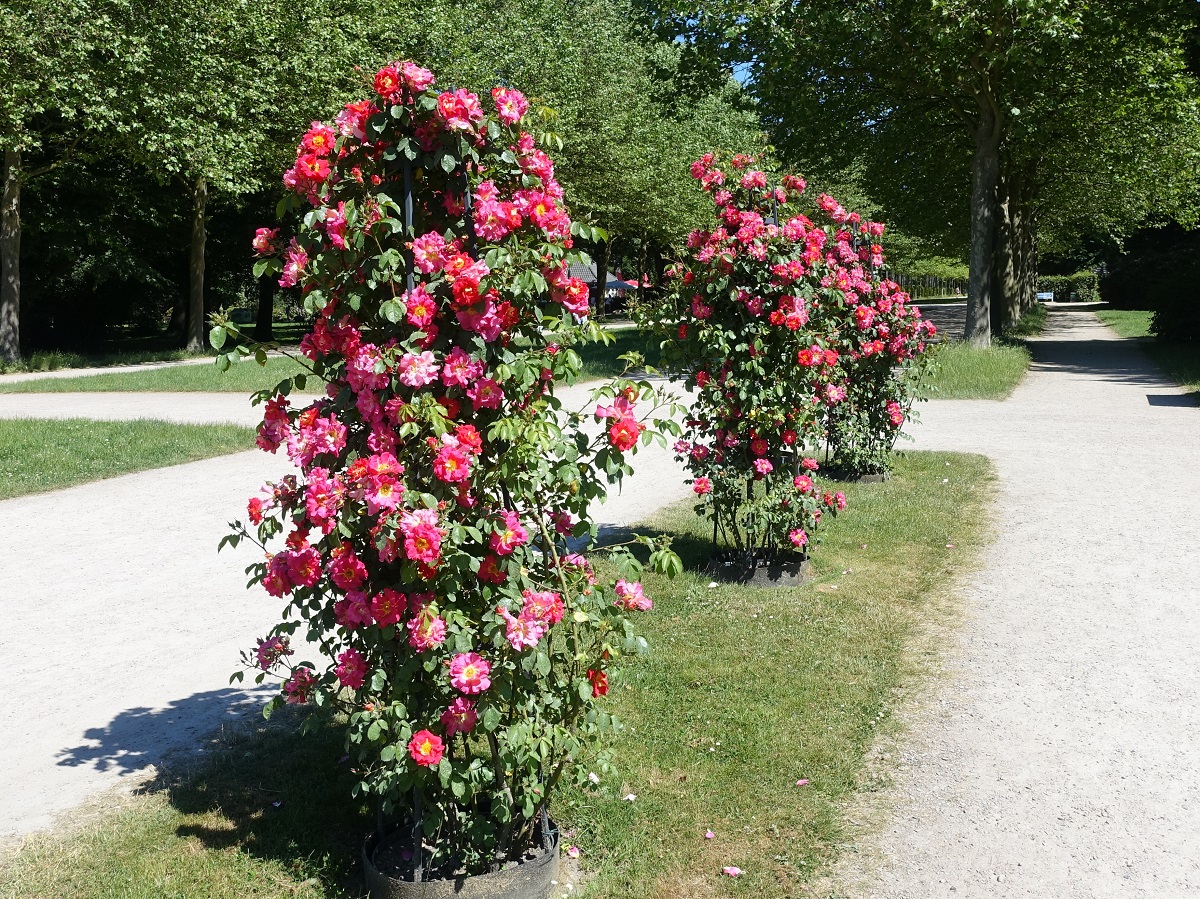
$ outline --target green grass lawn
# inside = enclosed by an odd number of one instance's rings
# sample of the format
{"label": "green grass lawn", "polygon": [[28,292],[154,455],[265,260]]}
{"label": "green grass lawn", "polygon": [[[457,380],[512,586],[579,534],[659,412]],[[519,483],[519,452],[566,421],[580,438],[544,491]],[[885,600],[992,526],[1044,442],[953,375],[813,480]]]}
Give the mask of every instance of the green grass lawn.
{"label": "green grass lawn", "polygon": [[[279,381],[305,371],[298,363],[283,357],[270,357],[265,366],[260,366],[251,359],[238,362],[222,373],[214,364],[185,365],[131,372],[117,372],[77,377],[36,379],[0,384],[0,392],[11,393],[90,392],[229,392],[247,394],[276,385]],[[315,379],[306,387],[310,390],[322,390],[321,382]]]}
{"label": "green grass lawn", "polygon": [[1123,338],[1138,338],[1151,336],[1150,325],[1153,313],[1149,310],[1138,310],[1104,309],[1095,312],[1096,316]]}
{"label": "green grass lawn", "polygon": [[935,351],[934,367],[928,379],[931,399],[1003,399],[1010,395],[1027,371],[1031,355],[1024,345],[995,342],[986,349],[973,347],[963,342],[942,343]]}
{"label": "green grass lawn", "polygon": [[[223,373],[213,365],[198,364],[132,372],[116,372],[72,378],[47,378],[0,384],[0,393],[93,392],[230,392],[247,394],[274,386],[283,379],[305,371],[300,365],[288,358],[271,357],[263,367],[250,360],[242,360]],[[616,339],[612,344],[590,343],[578,348],[583,364],[582,379],[589,380],[616,376],[624,370],[626,364],[617,357],[632,351],[641,352],[649,365],[657,365],[661,357],[658,341],[635,329],[621,329],[613,332]],[[322,383],[314,378],[305,388],[310,392],[320,392]]]}
{"label": "green grass lawn", "polygon": [[[688,570],[675,581],[645,578],[656,607],[641,620],[653,652],[614,674],[611,704],[628,727],[616,745],[620,774],[590,793],[567,793],[557,801],[554,813],[583,852],[584,883],[574,892],[593,899],[802,895],[847,834],[844,810],[865,783],[864,755],[881,731],[890,732],[892,707],[927,678],[929,627],[953,621],[952,584],[973,563],[982,544],[993,475],[985,458],[957,454],[909,453],[885,484],[846,486],[850,507],[827,528],[815,555],[815,581],[803,587],[779,590],[716,586],[699,569],[708,553],[704,526],[684,503],[659,515],[648,526],[675,533]],[[303,740],[274,725],[225,742],[195,771],[169,772],[150,791],[68,834],[33,837],[15,858],[0,865],[0,879],[12,899],[110,897],[348,897],[361,895],[356,852],[371,822],[364,807],[347,799],[351,776],[341,763],[342,740],[328,728]],[[720,874],[726,864],[746,871],[736,882]]]}
{"label": "green grass lawn", "polygon": [[254,446],[254,430],[231,425],[186,425],[155,421],[108,422],[78,419],[64,420],[14,419],[0,421],[0,500],[59,488],[131,472],[177,464],[248,449]]}
{"label": "green grass lawn", "polygon": [[36,351],[16,364],[0,363],[0,374],[14,372],[39,372],[54,371],[69,368],[85,368],[127,365],[151,362],[174,361],[201,357],[209,354],[205,352],[192,352],[178,348],[160,348],[154,349],[116,351],[93,354],[84,354],[60,350]]}
{"label": "green grass lawn", "polygon": [[576,348],[583,362],[581,380],[592,380],[616,377],[625,370],[627,364],[618,357],[631,352],[640,353],[647,364],[657,368],[661,363],[660,339],[644,331],[634,328],[613,329],[614,342],[609,344],[598,342],[584,344]]}
{"label": "green grass lawn", "polygon": [[931,399],[1006,399],[1023,378],[1029,366],[1031,355],[1023,339],[1037,336],[1044,330],[1048,312],[1040,303],[1024,315],[1018,325],[994,340],[989,348],[977,348],[962,342],[944,342],[935,348],[934,366],[927,380]]}
{"label": "green grass lawn", "polygon": [[1137,339],[1142,349],[1174,380],[1193,393],[1200,393],[1200,346],[1195,344],[1160,341],[1151,334],[1150,324],[1153,313],[1148,310],[1124,310],[1108,309],[1095,312],[1097,316],[1123,338]]}

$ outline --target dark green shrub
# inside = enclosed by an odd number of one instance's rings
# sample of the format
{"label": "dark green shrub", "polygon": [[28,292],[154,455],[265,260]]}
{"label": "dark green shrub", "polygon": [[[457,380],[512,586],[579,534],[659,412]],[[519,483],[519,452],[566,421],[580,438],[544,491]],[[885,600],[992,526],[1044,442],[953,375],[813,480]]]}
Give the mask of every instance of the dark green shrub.
{"label": "dark green shrub", "polygon": [[1100,299],[1098,278],[1095,272],[1090,270],[1084,270],[1068,275],[1043,275],[1038,278],[1037,292],[1053,292],[1055,302],[1094,302]]}

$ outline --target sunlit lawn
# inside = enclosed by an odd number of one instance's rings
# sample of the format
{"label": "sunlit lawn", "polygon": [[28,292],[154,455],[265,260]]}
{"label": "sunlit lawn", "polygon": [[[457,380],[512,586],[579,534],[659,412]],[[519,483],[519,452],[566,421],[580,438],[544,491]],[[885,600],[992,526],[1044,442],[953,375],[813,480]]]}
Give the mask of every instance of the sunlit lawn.
{"label": "sunlit lawn", "polygon": [[[263,367],[252,360],[239,361],[223,372],[211,363],[170,366],[142,371],[116,372],[77,377],[34,379],[0,384],[0,392],[16,393],[79,392],[230,392],[247,394],[272,387],[284,379],[305,372],[300,364],[286,357],[270,357]],[[314,378],[308,389],[320,390],[320,383]]]}
{"label": "sunlit lawn", "polygon": [[[301,364],[288,358],[270,357],[264,367],[246,360],[236,363],[224,372],[209,364],[180,365],[135,372],[118,372],[68,378],[46,378],[7,383],[0,382],[0,392],[189,392],[230,392],[246,394],[273,387],[282,380],[305,371]],[[619,357],[632,351],[640,352],[649,365],[657,365],[661,357],[657,341],[640,331],[631,328],[614,330],[614,343],[589,343],[577,348],[584,364],[582,379],[589,380],[619,375],[627,366]],[[310,392],[320,392],[322,383],[314,378],[305,387]]]}
{"label": "sunlit lawn", "polygon": [[188,425],[154,421],[120,421],[13,419],[0,421],[0,500],[31,493],[52,490],[88,481],[250,449],[254,446],[254,433],[251,429],[230,425]]}

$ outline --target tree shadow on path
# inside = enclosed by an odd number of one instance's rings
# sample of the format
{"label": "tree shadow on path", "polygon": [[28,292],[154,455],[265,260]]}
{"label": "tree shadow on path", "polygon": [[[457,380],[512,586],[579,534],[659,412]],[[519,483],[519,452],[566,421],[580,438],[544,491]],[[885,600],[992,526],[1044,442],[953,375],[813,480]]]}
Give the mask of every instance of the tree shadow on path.
{"label": "tree shadow on path", "polygon": [[[118,714],[108,725],[87,730],[85,743],[60,752],[59,765],[84,766],[125,774],[156,766],[152,776],[136,788],[135,794],[162,796],[178,816],[166,824],[175,837],[217,853],[237,851],[274,864],[291,887],[309,896],[303,887],[319,884],[320,895],[335,899],[364,896],[358,852],[373,823],[366,804],[350,797],[357,778],[345,753],[344,728],[332,721],[326,711],[285,707],[267,721],[260,716],[264,702],[277,690],[264,687],[247,689],[230,688],[198,693],[175,701],[163,709],[133,708]],[[169,839],[166,830],[160,853],[196,852]],[[304,735],[300,725],[311,713],[314,726]]]}
{"label": "tree shadow on path", "polygon": [[172,702],[164,708],[137,707],[121,712],[105,726],[90,728],[84,732],[85,743],[60,751],[57,764],[69,767],[87,766],[99,771],[130,774],[160,762],[172,752],[202,751],[202,738],[224,725],[243,721],[248,717],[259,713],[264,703],[274,691],[267,688],[247,689],[225,688],[195,694]]}
{"label": "tree shadow on path", "polygon": [[[1063,373],[1100,381],[1105,381],[1148,389],[1168,390],[1178,386],[1160,367],[1143,352],[1137,341],[1106,339],[1057,339],[1055,335],[1080,324],[1075,315],[1092,315],[1088,313],[1065,314],[1060,312],[1050,320],[1043,337],[1027,343],[1032,355],[1031,371],[1041,373]],[[1151,405],[1195,405],[1192,403],[1174,403],[1156,402],[1150,398]]]}

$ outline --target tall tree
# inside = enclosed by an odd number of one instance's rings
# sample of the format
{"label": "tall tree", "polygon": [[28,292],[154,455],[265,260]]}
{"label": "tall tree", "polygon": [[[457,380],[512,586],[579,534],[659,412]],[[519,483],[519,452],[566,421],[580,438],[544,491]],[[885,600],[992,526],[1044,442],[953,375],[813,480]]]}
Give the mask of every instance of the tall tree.
{"label": "tall tree", "polygon": [[[1111,102],[1118,82],[1110,76],[1101,84],[1083,75],[1103,68],[1126,72],[1136,61],[1155,60],[1140,88],[1168,96],[1177,92],[1179,45],[1165,46],[1165,35],[1190,25],[1191,12],[1178,0],[1123,0],[1091,5],[1057,0],[878,0],[826,3],[798,0],[745,4],[666,2],[650,5],[663,30],[686,35],[728,63],[743,63],[778,142],[785,152],[818,145],[872,156],[896,152],[895,137],[904,134],[941,149],[942,159],[957,160],[961,151],[969,152],[970,287],[967,338],[979,344],[990,340],[997,259],[1008,266],[1013,248],[1027,244],[1034,217],[1025,214],[1036,191],[1027,154],[1019,150],[1029,121],[1062,122],[1066,113]],[[1129,83],[1119,105],[1131,119],[1140,114]],[[1005,209],[1017,209],[1020,228],[998,218]],[[998,237],[1014,244],[998,251]],[[1093,115],[1076,122],[1084,128]],[[1045,148],[1052,155],[1062,145]]]}
{"label": "tall tree", "polygon": [[137,46],[128,35],[112,28],[111,10],[119,10],[124,0],[113,0],[102,7],[90,0],[66,0],[48,5],[34,0],[9,0],[0,7],[0,136],[2,199],[0,203],[0,361],[11,363],[20,359],[21,249],[21,192],[24,185],[61,165],[86,137],[119,128],[124,118],[124,94],[114,89],[122,73],[137,65]]}

